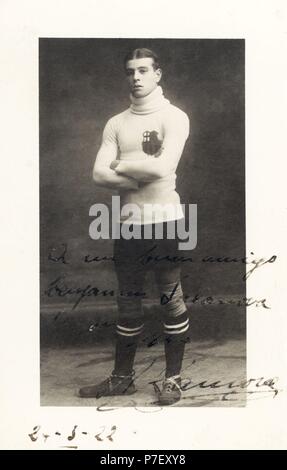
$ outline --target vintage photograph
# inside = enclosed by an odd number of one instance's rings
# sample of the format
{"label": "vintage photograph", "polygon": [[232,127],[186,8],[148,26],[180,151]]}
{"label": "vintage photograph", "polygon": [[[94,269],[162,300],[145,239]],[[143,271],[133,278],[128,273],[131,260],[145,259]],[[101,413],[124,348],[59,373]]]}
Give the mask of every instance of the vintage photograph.
{"label": "vintage photograph", "polygon": [[245,39],[63,38],[40,37],[39,43],[40,229],[40,346],[41,406],[110,407],[244,407],[249,384],[246,375],[246,310],[262,302],[246,296],[246,281],[252,273],[256,255],[246,251],[245,186]]}

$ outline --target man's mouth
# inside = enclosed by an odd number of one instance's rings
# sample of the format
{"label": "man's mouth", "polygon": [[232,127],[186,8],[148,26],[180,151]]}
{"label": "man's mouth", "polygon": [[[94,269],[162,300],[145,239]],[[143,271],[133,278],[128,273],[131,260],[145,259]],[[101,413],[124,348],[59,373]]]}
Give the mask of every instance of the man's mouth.
{"label": "man's mouth", "polygon": [[143,87],[140,85],[136,85],[132,88],[135,89],[139,89]]}

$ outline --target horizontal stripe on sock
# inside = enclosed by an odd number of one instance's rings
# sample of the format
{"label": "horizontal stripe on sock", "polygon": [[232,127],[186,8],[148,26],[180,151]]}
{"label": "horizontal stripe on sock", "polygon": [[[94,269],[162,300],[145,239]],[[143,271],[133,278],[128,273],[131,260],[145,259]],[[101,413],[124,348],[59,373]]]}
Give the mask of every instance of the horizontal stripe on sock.
{"label": "horizontal stripe on sock", "polygon": [[130,328],[124,327],[120,325],[117,325],[117,329],[125,332],[136,332],[140,330],[144,327],[144,324],[143,324],[139,326],[134,328]]}
{"label": "horizontal stripe on sock", "polygon": [[177,335],[187,332],[189,328],[189,323],[187,326],[179,330],[172,330],[174,331],[168,330],[164,330],[164,333],[168,335]]}
{"label": "horizontal stripe on sock", "polygon": [[117,334],[120,336],[133,337],[140,335],[142,332],[142,330],[138,331],[140,332],[134,333],[125,333],[118,331],[117,330]]}
{"label": "horizontal stripe on sock", "polygon": [[142,327],[132,329],[120,327],[119,325],[117,328],[117,334],[121,336],[125,336],[130,337],[137,336],[141,334],[143,330],[144,325],[140,326]]}
{"label": "horizontal stripe on sock", "polygon": [[188,319],[183,322],[178,324],[174,324],[174,325],[164,323],[164,328],[168,330],[173,330],[184,327],[185,326],[189,323],[189,319]]}

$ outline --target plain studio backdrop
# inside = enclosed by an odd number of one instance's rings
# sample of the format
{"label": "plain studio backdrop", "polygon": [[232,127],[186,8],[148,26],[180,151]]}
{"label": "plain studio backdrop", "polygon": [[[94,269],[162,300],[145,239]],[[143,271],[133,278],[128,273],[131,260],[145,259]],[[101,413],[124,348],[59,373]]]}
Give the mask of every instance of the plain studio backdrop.
{"label": "plain studio backdrop", "polygon": [[[88,285],[101,289],[116,289],[117,284],[112,261],[85,262],[85,256],[113,256],[113,240],[92,240],[89,236],[89,226],[93,219],[89,215],[89,208],[96,203],[104,203],[111,207],[111,195],[117,193],[96,186],[92,178],[92,169],[101,141],[103,128],[109,118],[129,107],[129,91],[123,68],[123,58],[129,50],[138,47],[152,48],[159,55],[163,76],[160,83],[167,98],[188,114],[191,124],[191,132],[177,170],[177,188],[183,204],[197,204],[198,216],[197,246],[194,250],[182,253],[193,260],[182,264],[182,282],[188,305],[193,311],[193,329],[195,336],[232,337],[245,335],[245,307],[236,304],[245,297],[245,284],[243,277],[247,266],[239,260],[245,257],[245,191],[244,40],[199,39],[60,39],[41,38],[39,79],[40,91],[40,140],[41,282],[42,342],[94,339],[93,334],[87,335],[87,325],[104,314],[106,320],[110,312],[115,312],[116,305],[113,296],[87,296],[73,309],[79,294],[49,292],[49,286],[58,279],[58,283],[70,289],[83,289]],[[148,277],[146,290],[149,294],[149,305],[158,304],[152,278]],[[202,261],[210,257],[217,258],[230,257],[239,261]],[[74,326],[64,327],[72,317]],[[222,299],[220,305],[215,299]]]}

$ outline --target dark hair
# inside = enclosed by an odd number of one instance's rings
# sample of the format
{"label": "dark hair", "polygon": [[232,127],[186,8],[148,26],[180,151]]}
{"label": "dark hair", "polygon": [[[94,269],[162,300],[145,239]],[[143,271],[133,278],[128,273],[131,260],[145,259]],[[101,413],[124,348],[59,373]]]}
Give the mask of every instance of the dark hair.
{"label": "dark hair", "polygon": [[125,57],[124,62],[124,68],[126,68],[126,63],[130,60],[144,58],[152,58],[153,60],[153,66],[154,70],[158,69],[160,67],[159,63],[159,59],[156,53],[149,49],[145,48],[136,48],[128,53]]}

